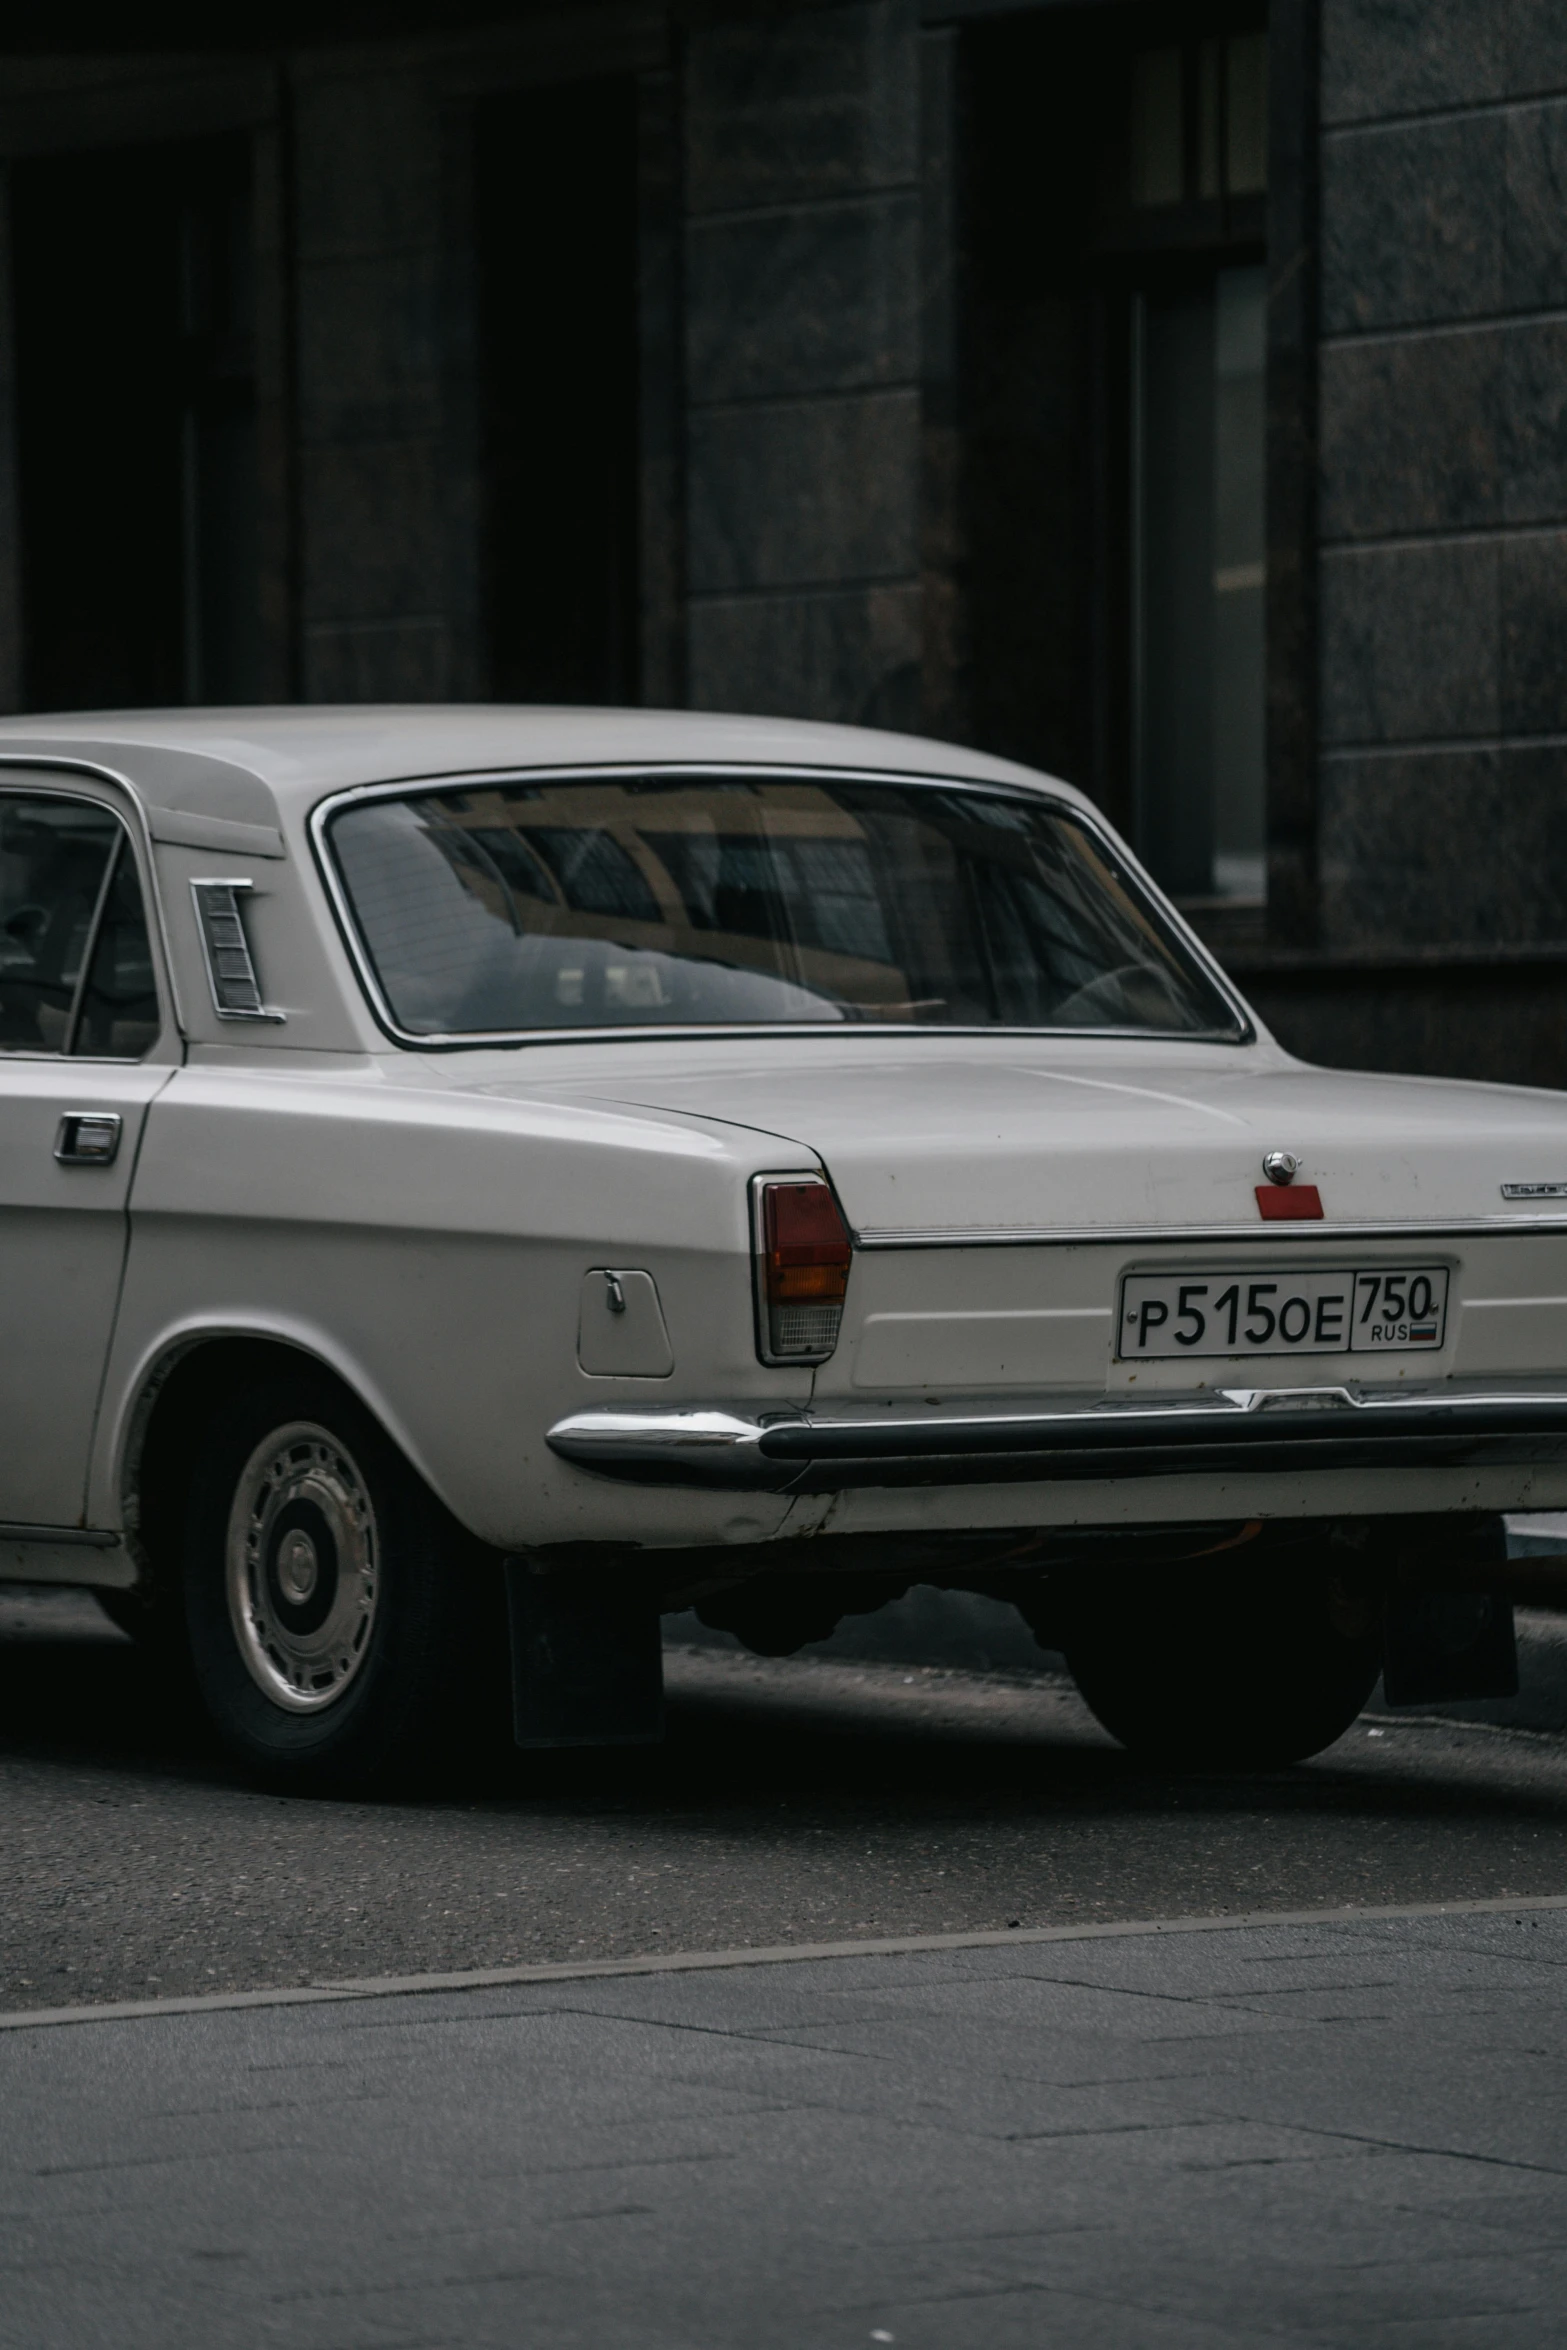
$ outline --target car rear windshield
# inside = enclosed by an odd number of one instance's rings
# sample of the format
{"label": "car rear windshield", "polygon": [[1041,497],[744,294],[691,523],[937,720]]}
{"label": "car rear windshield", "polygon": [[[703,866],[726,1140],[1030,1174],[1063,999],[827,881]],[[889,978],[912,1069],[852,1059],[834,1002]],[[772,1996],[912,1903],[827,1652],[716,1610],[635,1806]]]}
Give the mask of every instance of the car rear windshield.
{"label": "car rear windshield", "polygon": [[1060,804],[1019,792],[861,779],[664,774],[504,782],[378,798],[341,808],[330,820],[328,841],[365,954],[394,1025],[412,1038],[464,1038],[566,1029],[819,1023],[1029,1027],[1236,1036],[1237,1015],[1100,835]]}

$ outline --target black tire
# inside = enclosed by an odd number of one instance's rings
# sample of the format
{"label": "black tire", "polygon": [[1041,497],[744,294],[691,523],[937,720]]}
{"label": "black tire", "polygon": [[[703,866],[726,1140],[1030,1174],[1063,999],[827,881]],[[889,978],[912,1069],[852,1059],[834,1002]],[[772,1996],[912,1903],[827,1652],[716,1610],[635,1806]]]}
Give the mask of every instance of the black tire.
{"label": "black tire", "polygon": [[203,1434],[189,1487],[183,1546],[184,1604],[195,1680],[204,1706],[230,1753],[271,1785],[301,1791],[367,1791],[417,1775],[454,1750],[475,1709],[465,1671],[483,1645],[480,1614],[500,1575],[426,1488],[370,1416],[328,1376],[305,1369],[250,1387],[219,1407]]}
{"label": "black tire", "polygon": [[1373,1598],[1324,1568],[1261,1561],[1250,1571],[1187,1580],[1177,1567],[1165,1578],[1118,1592],[1114,1606],[1084,1609],[1068,1635],[1066,1654],[1081,1694],[1103,1727],[1139,1758],[1178,1768],[1274,1769],[1315,1755],[1344,1735],[1368,1700],[1381,1666],[1380,1617]]}

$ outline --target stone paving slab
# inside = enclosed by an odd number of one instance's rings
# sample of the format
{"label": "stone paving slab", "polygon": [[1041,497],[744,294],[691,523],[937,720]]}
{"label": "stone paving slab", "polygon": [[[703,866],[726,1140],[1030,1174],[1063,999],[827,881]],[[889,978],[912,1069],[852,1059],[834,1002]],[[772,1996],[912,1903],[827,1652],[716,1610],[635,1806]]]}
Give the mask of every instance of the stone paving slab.
{"label": "stone paving slab", "polygon": [[1567,2271],[1567,1912],[1522,1910],[1463,1917],[1354,1920],[833,1960],[8,2032],[0,2040],[0,2343],[26,2350],[432,2349],[685,2349],[710,2343],[813,2350],[891,2340],[912,2350],[1195,2350],[1198,2345],[1554,2347]]}

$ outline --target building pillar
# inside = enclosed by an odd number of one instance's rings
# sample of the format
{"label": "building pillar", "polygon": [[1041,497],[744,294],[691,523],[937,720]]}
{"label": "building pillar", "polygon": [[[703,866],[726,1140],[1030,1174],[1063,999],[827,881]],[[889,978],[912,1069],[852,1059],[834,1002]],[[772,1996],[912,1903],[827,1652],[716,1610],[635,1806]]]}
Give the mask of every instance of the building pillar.
{"label": "building pillar", "polygon": [[298,453],[301,529],[298,559],[302,696],[308,701],[439,700],[461,689],[463,629],[454,628],[448,515],[454,492],[444,446],[446,368],[451,322],[444,309],[443,110],[415,56],[376,65],[358,52],[350,58],[299,61],[295,83]]}
{"label": "building pillar", "polygon": [[915,0],[859,0],[855,5],[705,25],[689,35],[685,84],[688,692],[691,704],[908,728],[918,723],[920,700],[919,28]]}

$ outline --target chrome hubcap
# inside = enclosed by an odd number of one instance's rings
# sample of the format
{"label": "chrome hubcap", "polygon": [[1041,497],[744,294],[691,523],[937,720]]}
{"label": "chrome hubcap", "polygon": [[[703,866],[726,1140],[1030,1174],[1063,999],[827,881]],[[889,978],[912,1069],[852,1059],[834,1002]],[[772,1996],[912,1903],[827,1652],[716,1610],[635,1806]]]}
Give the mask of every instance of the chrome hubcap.
{"label": "chrome hubcap", "polygon": [[258,1446],[241,1472],[228,1525],[226,1571],[230,1620],[247,1670],[269,1700],[287,1712],[314,1713],[337,1701],[356,1677],[368,1654],[379,1591],[378,1539],[370,1497],[353,1458],[327,1429],[302,1421],[277,1429]]}
{"label": "chrome hubcap", "polygon": [[311,1596],[317,1582],[319,1569],[315,1546],[308,1534],[296,1526],[288,1532],[279,1546],[277,1557],[277,1575],[279,1584],[286,1598],[297,1607]]}

